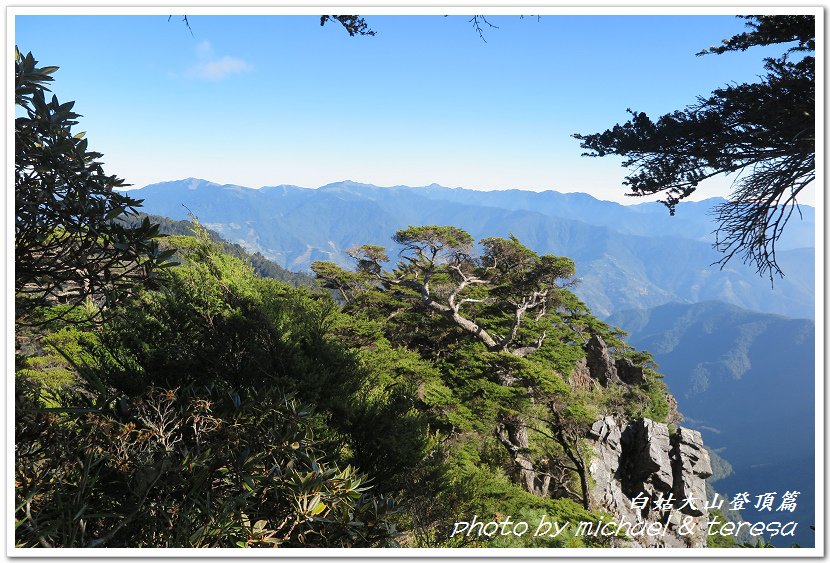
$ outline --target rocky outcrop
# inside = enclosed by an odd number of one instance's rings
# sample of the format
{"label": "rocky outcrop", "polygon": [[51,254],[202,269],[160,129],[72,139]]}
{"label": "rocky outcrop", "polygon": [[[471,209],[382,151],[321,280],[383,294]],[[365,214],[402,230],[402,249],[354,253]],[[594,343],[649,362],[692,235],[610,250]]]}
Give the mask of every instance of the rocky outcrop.
{"label": "rocky outcrop", "polygon": [[533,494],[543,497],[548,495],[551,479],[550,474],[545,472],[541,474],[534,465],[528,453],[530,444],[528,434],[527,426],[523,418],[515,415],[508,415],[503,418],[502,423],[496,428],[496,436],[513,458],[515,468],[521,481],[527,490]]}
{"label": "rocky outcrop", "polygon": [[[699,432],[685,428],[679,428],[674,437],[674,455],[673,462],[674,474],[673,491],[676,497],[682,499],[706,499],[705,479],[712,476],[712,471],[710,457],[708,451],[704,448],[702,438]],[[686,513],[698,516],[704,514],[700,506],[691,507]]]}
{"label": "rocky outcrop", "polygon": [[589,378],[597,382],[604,387],[620,383],[630,385],[644,385],[646,381],[643,367],[636,365],[630,360],[626,358],[618,358],[614,360],[606,344],[601,336],[594,332],[585,346],[585,357],[577,362],[570,379],[572,384],[584,386],[585,380]]}
{"label": "rocky outcrop", "polygon": [[622,441],[624,448],[623,456],[628,480],[653,497],[659,491],[667,491],[672,489],[674,481],[673,470],[670,456],[672,448],[670,434],[667,426],[648,419],[644,419],[629,424],[623,432]]}
{"label": "rocky outcrop", "polygon": [[641,385],[646,383],[643,367],[636,365],[630,360],[626,358],[620,358],[615,361],[615,366],[619,379],[624,383],[630,385]]}
{"label": "rocky outcrop", "polygon": [[574,390],[582,390],[591,389],[595,386],[595,382],[591,375],[586,358],[580,358],[574,367],[567,381]]}
{"label": "rocky outcrop", "polygon": [[585,347],[587,367],[593,379],[597,380],[604,388],[614,383],[618,383],[619,379],[617,373],[617,369],[605,342],[599,334],[593,333]]}
{"label": "rocky outcrop", "polygon": [[[643,366],[634,364],[630,359],[622,357],[612,361],[612,356],[606,344],[600,335],[593,333],[584,348],[586,356],[577,361],[567,380],[571,387],[576,390],[589,390],[599,385],[606,387],[616,384],[621,384],[631,386],[642,386],[648,384]],[[667,422],[671,424],[676,424],[682,421],[683,417],[679,412],[676,398],[670,393],[666,393],[665,397],[669,407]]]}
{"label": "rocky outcrop", "polygon": [[[705,547],[708,514],[705,505],[705,479],[711,475],[710,461],[698,432],[683,428],[672,434],[666,425],[646,419],[633,422],[621,428],[613,417],[609,416],[595,422],[590,429],[589,438],[593,443],[594,454],[589,465],[589,472],[594,483],[591,493],[590,504],[592,508],[610,512],[618,523],[628,522],[629,540],[621,540],[619,544],[647,547]],[[647,529],[653,530],[651,534],[636,532]]]}
{"label": "rocky outcrop", "polygon": [[[706,547],[707,515],[705,481],[712,473],[708,452],[704,449],[700,433],[684,428],[671,432],[666,424],[647,419],[630,422],[619,421],[612,416],[606,416],[592,425],[588,434],[593,450],[588,469],[593,484],[589,494],[589,507],[614,514],[614,521],[629,535],[627,539],[613,539],[617,544],[645,547]],[[593,333],[585,346],[585,357],[576,364],[568,380],[573,389],[589,389],[595,386],[639,386],[647,383],[643,367],[626,358],[615,359],[600,335]],[[668,421],[674,424],[681,419],[675,398],[667,393],[669,410]]]}
{"label": "rocky outcrop", "polygon": [[666,392],[664,395],[667,401],[669,408],[669,412],[667,418],[667,423],[672,424],[677,424],[683,421],[683,417],[680,413],[678,409],[678,403],[676,399],[672,393]]}

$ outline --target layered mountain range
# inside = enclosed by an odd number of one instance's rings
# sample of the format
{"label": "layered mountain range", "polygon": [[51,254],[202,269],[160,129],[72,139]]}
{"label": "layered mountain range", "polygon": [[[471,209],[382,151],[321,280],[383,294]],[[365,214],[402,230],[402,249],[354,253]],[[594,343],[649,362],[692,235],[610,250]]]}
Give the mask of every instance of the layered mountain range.
{"label": "layered mountain range", "polygon": [[130,193],[144,200],[144,211],[182,220],[191,214],[228,240],[260,253],[292,271],[305,271],[314,260],[330,260],[345,266],[349,261],[346,251],[355,244],[385,245],[395,252],[390,237],[397,230],[412,225],[438,224],[460,226],[476,238],[514,234],[534,251],[568,256],[575,260],[580,281],[575,291],[600,317],[625,309],[652,307],[670,302],[692,303],[705,300],[718,300],[754,310],[811,318],[814,314],[814,208],[802,205],[800,217],[796,213],[778,247],[778,258],[786,275],[772,285],[736,257],[722,269],[712,264],[722,257],[712,247],[714,224],[710,211],[723,200],[715,199],[681,204],[673,218],[659,202],[625,206],[580,194],[511,190],[486,192],[433,185],[425,187],[382,187],[345,181],[313,189],[282,185],[255,189],[191,179],[154,184]]}
{"label": "layered mountain range", "polygon": [[[695,304],[669,304],[646,310],[630,310],[613,314],[608,321],[629,331],[628,343],[651,352],[686,417],[683,424],[701,432],[707,445],[730,462],[732,471],[714,486],[729,497],[749,491],[751,501],[742,514],[747,521],[797,520],[800,524],[795,538],[774,540],[783,547],[795,541],[802,545],[813,545],[815,538],[809,526],[814,524],[815,464],[815,326],[814,321],[753,312],[721,302],[704,302]],[[773,491],[778,501],[772,511],[756,510],[757,495]],[[787,491],[799,491],[795,512],[779,511],[780,499]]]}
{"label": "layered mountain range", "polygon": [[177,219],[193,215],[224,238],[294,271],[307,271],[312,261],[325,260],[349,266],[348,249],[357,244],[386,245],[394,261],[396,250],[390,238],[395,231],[411,225],[455,225],[477,238],[514,234],[534,251],[568,256],[575,261],[579,283],[574,291],[596,314],[629,332],[629,343],[652,352],[686,419],[684,424],[700,432],[713,453],[713,464],[722,457],[732,466],[715,486],[724,494],[800,491],[800,502],[795,513],[744,511],[745,520],[795,519],[801,523],[795,540],[807,547],[815,541],[809,526],[814,523],[815,401],[815,209],[802,205],[777,245],[778,259],[786,276],[771,283],[735,257],[723,269],[713,264],[722,257],[712,247],[715,225],[711,211],[724,200],[714,199],[680,204],[673,218],[659,202],[625,206],[580,194],[510,190],[485,192],[434,185],[423,187],[380,187],[346,181],[312,189],[283,185],[256,189],[189,179],[150,185],[131,194],[144,200],[144,211]]}

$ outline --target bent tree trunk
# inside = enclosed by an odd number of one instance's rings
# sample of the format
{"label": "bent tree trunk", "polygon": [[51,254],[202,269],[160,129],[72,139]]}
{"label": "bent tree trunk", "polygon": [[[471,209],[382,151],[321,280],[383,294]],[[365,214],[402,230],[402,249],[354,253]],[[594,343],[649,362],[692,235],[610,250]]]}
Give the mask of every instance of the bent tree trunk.
{"label": "bent tree trunk", "polygon": [[504,417],[496,432],[497,437],[511,455],[521,483],[530,493],[542,497],[548,496],[551,479],[549,473],[540,474],[535,468],[528,454],[529,450],[529,441],[527,427],[525,422],[519,415],[509,415]]}

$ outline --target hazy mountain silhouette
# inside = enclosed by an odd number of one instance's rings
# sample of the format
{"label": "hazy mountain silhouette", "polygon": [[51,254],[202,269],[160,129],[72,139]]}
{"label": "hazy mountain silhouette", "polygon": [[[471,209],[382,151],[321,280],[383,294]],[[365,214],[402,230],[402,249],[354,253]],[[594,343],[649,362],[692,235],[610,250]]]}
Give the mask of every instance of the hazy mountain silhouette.
{"label": "hazy mountain silhouette", "polygon": [[535,251],[569,256],[577,262],[577,276],[583,280],[576,291],[599,316],[629,308],[646,308],[670,302],[693,302],[715,299],[760,311],[812,317],[814,306],[813,208],[802,207],[803,219],[794,219],[780,246],[779,260],[787,274],[771,288],[769,280],[760,277],[736,258],[723,270],[710,265],[721,257],[710,246],[714,224],[708,212],[722,200],[680,204],[677,217],[670,217],[662,205],[653,203],[629,206],[598,200],[586,194],[537,193],[514,190],[487,192],[431,186],[415,188],[405,186],[381,187],[345,181],[313,189],[282,185],[255,189],[191,179],[156,184],[131,192],[144,200],[145,211],[183,220],[191,210],[203,223],[231,241],[262,254],[289,269],[303,272],[314,260],[329,260],[348,265],[347,248],[364,243],[391,246],[391,234],[410,225],[451,224],[467,230],[475,237],[515,235]]}

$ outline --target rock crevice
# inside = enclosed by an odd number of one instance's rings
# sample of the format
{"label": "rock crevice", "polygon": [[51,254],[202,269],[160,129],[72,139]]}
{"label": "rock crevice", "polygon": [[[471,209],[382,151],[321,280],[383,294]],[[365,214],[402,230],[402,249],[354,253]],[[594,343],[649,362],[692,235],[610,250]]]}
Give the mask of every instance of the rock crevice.
{"label": "rock crevice", "polygon": [[608,416],[593,423],[588,437],[592,442],[594,455],[589,466],[589,472],[595,484],[591,492],[590,507],[614,514],[618,521],[660,523],[664,533],[652,535],[642,534],[619,543],[645,547],[705,547],[708,513],[706,509],[705,480],[712,474],[710,461],[699,432],[682,428],[671,434],[667,425],[647,419],[635,421],[620,427],[612,416]]}
{"label": "rock crevice", "polygon": [[[609,415],[594,422],[587,435],[593,449],[588,471],[593,483],[589,496],[589,508],[610,512],[621,523],[653,525],[662,533],[632,535],[626,540],[612,540],[621,545],[648,547],[705,547],[708,516],[706,505],[705,479],[712,475],[711,463],[699,432],[684,428],[671,431],[668,425],[648,419],[626,421]],[[627,358],[615,358],[602,337],[594,332],[585,345],[585,356],[576,364],[568,380],[574,389],[617,386],[640,386],[647,383],[644,369]],[[669,411],[667,419],[676,423],[680,418],[675,398],[667,393]]]}

